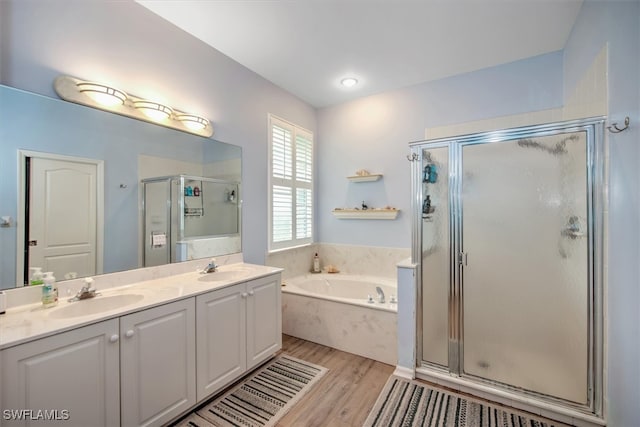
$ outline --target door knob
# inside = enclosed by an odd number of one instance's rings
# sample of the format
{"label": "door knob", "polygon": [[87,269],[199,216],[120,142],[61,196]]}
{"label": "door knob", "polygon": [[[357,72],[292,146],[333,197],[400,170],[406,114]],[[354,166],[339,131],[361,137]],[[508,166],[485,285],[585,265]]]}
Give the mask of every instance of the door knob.
{"label": "door knob", "polygon": [[109,342],[114,343],[118,341],[119,340],[119,336],[118,334],[114,334],[109,338]]}
{"label": "door knob", "polygon": [[133,337],[135,333],[134,330],[128,330],[125,334],[126,337],[129,338]]}

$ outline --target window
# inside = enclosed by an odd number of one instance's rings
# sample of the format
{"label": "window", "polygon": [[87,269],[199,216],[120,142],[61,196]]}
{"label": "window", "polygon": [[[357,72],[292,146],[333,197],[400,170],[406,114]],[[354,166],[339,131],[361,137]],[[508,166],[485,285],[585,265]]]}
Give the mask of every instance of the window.
{"label": "window", "polygon": [[270,207],[269,212],[270,222],[269,249],[273,250],[291,247],[311,243],[313,238],[313,134],[308,131],[273,116],[269,114],[269,174],[270,178],[269,191],[269,199]]}

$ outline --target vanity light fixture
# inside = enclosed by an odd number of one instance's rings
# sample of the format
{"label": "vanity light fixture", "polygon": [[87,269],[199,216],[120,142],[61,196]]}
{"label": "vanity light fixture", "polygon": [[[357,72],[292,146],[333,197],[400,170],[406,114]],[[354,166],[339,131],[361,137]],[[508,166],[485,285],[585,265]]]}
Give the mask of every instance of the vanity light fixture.
{"label": "vanity light fixture", "polygon": [[185,126],[189,128],[194,130],[198,130],[203,129],[208,126],[209,122],[208,120],[202,117],[196,115],[188,114],[182,114],[176,116],[177,120],[182,121]]}
{"label": "vanity light fixture", "polygon": [[346,87],[351,87],[355,86],[358,82],[359,81],[355,78],[351,77],[346,77],[348,78],[344,78],[341,80],[341,84]]}
{"label": "vanity light fixture", "polygon": [[133,103],[135,108],[139,110],[148,117],[155,121],[159,122],[170,118],[173,112],[171,108],[161,104],[151,101],[142,100],[140,101],[136,101]]}
{"label": "vanity light fixture", "polygon": [[82,82],[77,84],[77,87],[80,92],[85,93],[100,104],[107,106],[121,105],[125,103],[127,96],[124,92],[109,86],[100,83],[90,82]]}
{"label": "vanity light fixture", "polygon": [[165,105],[152,101],[136,97],[105,84],[82,80],[69,76],[62,75],[55,79],[54,86],[56,93],[64,100],[122,115],[175,129],[205,137],[213,136],[213,128],[209,120],[197,115],[177,110]]}

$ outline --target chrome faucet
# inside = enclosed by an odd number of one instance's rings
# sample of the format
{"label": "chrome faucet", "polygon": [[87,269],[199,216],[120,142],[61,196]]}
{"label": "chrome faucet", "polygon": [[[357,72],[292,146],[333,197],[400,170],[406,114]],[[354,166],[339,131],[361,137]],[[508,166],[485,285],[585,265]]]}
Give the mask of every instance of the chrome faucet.
{"label": "chrome faucet", "polygon": [[76,295],[67,301],[72,302],[90,298],[92,298],[99,294],[93,286],[93,278],[85,278],[85,285],[78,291]]}
{"label": "chrome faucet", "polygon": [[376,289],[377,294],[378,292],[379,303],[385,303],[385,295],[381,287],[377,286]]}
{"label": "chrome faucet", "polygon": [[212,257],[208,265],[204,268],[202,272],[205,273],[212,273],[217,271],[218,266],[216,263],[216,259]]}

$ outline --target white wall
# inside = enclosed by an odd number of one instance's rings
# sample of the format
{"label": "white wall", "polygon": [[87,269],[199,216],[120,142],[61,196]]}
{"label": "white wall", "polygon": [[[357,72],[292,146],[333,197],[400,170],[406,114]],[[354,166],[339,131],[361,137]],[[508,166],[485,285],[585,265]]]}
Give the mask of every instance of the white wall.
{"label": "white wall", "polygon": [[[30,0],[1,0],[0,9],[0,83],[53,97],[53,81],[60,73],[110,83],[136,96],[158,100],[181,110],[202,114],[213,121],[215,139],[241,146],[243,150],[243,250],[246,261],[262,263],[267,246],[267,166],[267,113],[273,113],[315,132],[316,128],[315,109],[191,36],[132,1],[100,1],[66,0],[62,2]],[[211,25],[217,24],[213,16]]]}
{"label": "white wall", "polygon": [[638,406],[640,399],[640,272],[640,163],[640,1],[592,1],[588,0],[584,4],[564,51],[564,67],[565,97],[570,96],[583,74],[606,43],[608,52],[608,107],[609,121],[622,124],[626,115],[631,119],[631,128],[620,134],[608,133],[609,145],[609,158],[608,267],[605,273],[608,279],[607,302],[608,326],[607,330],[608,346],[607,374],[609,426],[626,426],[639,425]]}

